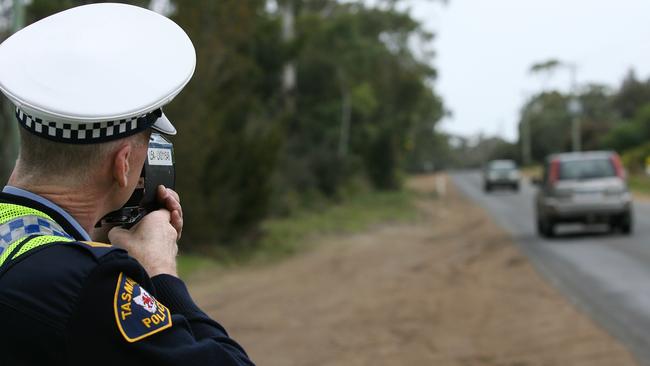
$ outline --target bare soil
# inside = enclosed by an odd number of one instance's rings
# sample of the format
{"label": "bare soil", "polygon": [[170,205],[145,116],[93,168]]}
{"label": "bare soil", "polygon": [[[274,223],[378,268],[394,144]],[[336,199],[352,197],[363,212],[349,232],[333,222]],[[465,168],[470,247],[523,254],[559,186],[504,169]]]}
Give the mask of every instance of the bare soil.
{"label": "bare soil", "polygon": [[226,327],[234,338],[240,342],[258,365],[276,366],[347,365],[449,365],[457,366],[610,365],[637,365],[630,354],[616,341],[577,310],[539,276],[511,240],[481,209],[469,202],[450,186],[444,196],[436,199],[432,193],[436,186],[436,176],[413,178],[408,185],[422,194],[417,207],[421,218],[411,223],[388,223],[363,233],[322,238],[311,250],[273,265],[204,274],[191,282],[191,289],[199,304]]}

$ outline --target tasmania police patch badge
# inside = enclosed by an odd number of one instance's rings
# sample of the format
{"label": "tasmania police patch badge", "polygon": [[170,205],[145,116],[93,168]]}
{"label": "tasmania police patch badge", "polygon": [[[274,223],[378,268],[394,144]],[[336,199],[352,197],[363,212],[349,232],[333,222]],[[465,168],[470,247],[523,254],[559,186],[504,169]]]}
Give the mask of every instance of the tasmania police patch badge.
{"label": "tasmania police patch badge", "polygon": [[114,301],[114,308],[116,320],[118,328],[124,337],[129,342],[135,342],[172,326],[171,315],[169,309],[159,302],[137,283],[122,273],[121,272],[118,278]]}

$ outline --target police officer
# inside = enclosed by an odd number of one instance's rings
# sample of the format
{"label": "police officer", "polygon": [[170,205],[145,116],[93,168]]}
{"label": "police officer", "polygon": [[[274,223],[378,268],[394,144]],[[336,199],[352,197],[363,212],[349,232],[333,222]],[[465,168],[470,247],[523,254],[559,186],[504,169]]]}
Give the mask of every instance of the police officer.
{"label": "police officer", "polygon": [[157,193],[162,209],[150,213],[130,229],[114,228],[108,234],[111,244],[93,242],[94,227],[106,214],[122,207],[135,190],[147,155],[147,147],[152,131],[171,135],[177,131],[160,110],[189,82],[195,67],[195,51],[187,35],[172,21],[147,9],[121,4],[95,4],[70,9],[34,23],[0,44],[0,89],[16,105],[16,117],[21,127],[21,150],[12,176],[0,195],[0,365],[253,365],[244,351],[219,325],[196,306],[176,271],[177,242],[183,228],[183,215],[178,194],[161,186]]}

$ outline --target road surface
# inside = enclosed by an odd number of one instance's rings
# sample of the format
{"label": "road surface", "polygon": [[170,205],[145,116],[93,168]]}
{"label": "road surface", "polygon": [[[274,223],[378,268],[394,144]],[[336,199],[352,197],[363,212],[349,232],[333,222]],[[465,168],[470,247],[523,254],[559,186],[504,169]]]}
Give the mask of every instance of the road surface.
{"label": "road surface", "polygon": [[503,191],[486,194],[482,191],[481,175],[477,172],[457,172],[451,177],[461,191],[488,211],[494,220],[508,231],[520,245],[523,251],[543,275],[575,304],[628,347],[642,365],[650,365],[650,203],[634,202],[635,226],[632,236],[608,233],[605,227],[576,225],[561,227],[556,238],[542,239],[536,235],[533,199],[536,188],[524,183],[519,194]]}
{"label": "road surface", "polygon": [[197,274],[190,283],[191,293],[202,308],[225,326],[233,337],[242,344],[254,361],[265,366],[372,366],[419,365],[473,366],[630,366],[638,364],[623,346],[573,306],[536,271],[507,233],[494,222],[485,210],[461,195],[455,187],[447,186],[444,176],[427,175],[408,178],[407,186],[414,198],[414,216],[407,220],[385,221],[354,233],[341,231],[305,238],[303,251],[281,261],[229,269],[214,268]]}

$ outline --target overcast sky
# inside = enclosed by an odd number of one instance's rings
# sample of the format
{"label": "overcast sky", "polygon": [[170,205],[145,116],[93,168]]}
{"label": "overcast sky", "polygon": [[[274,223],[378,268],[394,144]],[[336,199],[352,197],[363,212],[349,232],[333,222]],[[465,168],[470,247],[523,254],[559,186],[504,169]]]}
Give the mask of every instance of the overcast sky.
{"label": "overcast sky", "polygon": [[[632,66],[640,78],[648,78],[650,70],[650,0],[451,0],[444,6],[425,0],[411,0],[412,14],[437,35],[434,45],[437,55],[434,62],[440,74],[436,87],[454,116],[441,123],[443,130],[462,135],[469,136],[482,132],[489,135],[500,135],[510,140],[515,140],[519,110],[527,96],[543,87],[542,78],[527,73],[531,64],[553,58],[578,64],[578,83],[598,82],[615,88]],[[570,83],[569,71],[559,70],[545,85],[568,91]]]}

